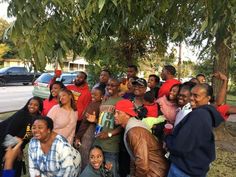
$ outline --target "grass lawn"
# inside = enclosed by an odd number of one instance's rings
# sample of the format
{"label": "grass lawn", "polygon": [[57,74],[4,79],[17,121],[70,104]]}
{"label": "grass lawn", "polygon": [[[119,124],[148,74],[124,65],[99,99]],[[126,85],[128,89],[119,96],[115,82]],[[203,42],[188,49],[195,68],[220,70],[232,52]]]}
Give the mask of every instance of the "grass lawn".
{"label": "grass lawn", "polygon": [[236,95],[232,95],[228,94],[227,96],[227,100],[226,101],[228,104],[236,106]]}

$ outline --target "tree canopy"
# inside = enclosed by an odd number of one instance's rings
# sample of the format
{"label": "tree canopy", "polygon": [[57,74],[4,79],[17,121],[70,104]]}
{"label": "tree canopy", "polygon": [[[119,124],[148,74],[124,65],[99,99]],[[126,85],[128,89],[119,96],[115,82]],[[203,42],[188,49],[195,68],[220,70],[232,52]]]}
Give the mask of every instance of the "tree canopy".
{"label": "tree canopy", "polygon": [[[29,1],[25,0],[4,0],[9,2],[9,14],[17,18],[11,32],[11,38],[19,48],[19,55],[23,58],[30,60],[34,65],[36,69],[43,70],[47,62],[61,61],[65,58],[68,51],[72,51],[74,55],[83,55],[91,63],[98,60],[104,60],[105,67],[112,67],[114,64],[118,66],[126,65],[130,63],[135,63],[137,59],[145,55],[155,52],[163,57],[169,42],[179,43],[185,41],[193,45],[203,47],[202,52],[203,54],[209,51],[214,62],[214,68],[222,71],[226,73],[231,56],[235,50],[236,38],[236,0],[223,0],[219,1],[207,0],[151,0],[147,1],[143,0],[69,0],[68,1],[56,0],[49,1],[45,0],[38,1],[34,0]],[[218,67],[224,61],[224,67]]]}

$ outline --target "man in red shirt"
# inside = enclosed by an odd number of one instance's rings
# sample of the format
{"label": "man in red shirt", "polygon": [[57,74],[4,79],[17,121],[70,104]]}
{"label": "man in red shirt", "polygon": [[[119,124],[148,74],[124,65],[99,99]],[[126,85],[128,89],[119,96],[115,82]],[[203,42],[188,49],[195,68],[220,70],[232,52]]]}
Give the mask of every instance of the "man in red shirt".
{"label": "man in red shirt", "polygon": [[78,122],[80,122],[82,117],[82,115],[84,111],[90,102],[91,100],[91,94],[88,85],[86,81],[87,77],[87,74],[84,72],[80,71],[77,75],[77,77],[76,77],[73,85],[69,85],[68,84],[67,89],[71,90],[74,96],[74,98],[77,103],[78,118]]}
{"label": "man in red shirt", "polygon": [[161,76],[162,80],[164,80],[165,81],[160,88],[158,94],[158,98],[159,98],[165,95],[168,96],[170,91],[171,87],[176,84],[180,84],[180,81],[176,79],[175,78],[176,71],[175,67],[174,67],[171,65],[167,65],[162,69]]}

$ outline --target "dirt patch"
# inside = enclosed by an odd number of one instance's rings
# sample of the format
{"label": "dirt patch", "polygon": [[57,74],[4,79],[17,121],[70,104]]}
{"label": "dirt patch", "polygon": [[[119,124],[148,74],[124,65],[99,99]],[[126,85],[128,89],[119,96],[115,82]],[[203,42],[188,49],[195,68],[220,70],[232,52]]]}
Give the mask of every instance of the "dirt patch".
{"label": "dirt patch", "polygon": [[216,129],[215,129],[216,149],[216,159],[212,164],[210,170],[208,174],[208,177],[235,177],[236,171],[236,122],[226,122],[221,125]]}

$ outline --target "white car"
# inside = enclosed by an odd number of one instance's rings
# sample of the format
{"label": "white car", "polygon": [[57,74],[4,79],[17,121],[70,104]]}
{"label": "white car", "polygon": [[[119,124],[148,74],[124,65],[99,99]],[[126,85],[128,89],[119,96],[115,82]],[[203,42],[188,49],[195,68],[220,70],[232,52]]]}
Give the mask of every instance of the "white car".
{"label": "white car", "polygon": [[[37,96],[44,99],[48,98],[50,94],[50,84],[49,84],[51,80],[54,76],[54,73],[44,73],[37,79],[36,79],[33,85],[33,87],[34,87],[32,92],[33,96]],[[71,84],[73,84],[73,82],[77,75],[76,73],[65,73],[61,74],[60,78],[55,79],[58,81],[61,81],[65,86]]]}

